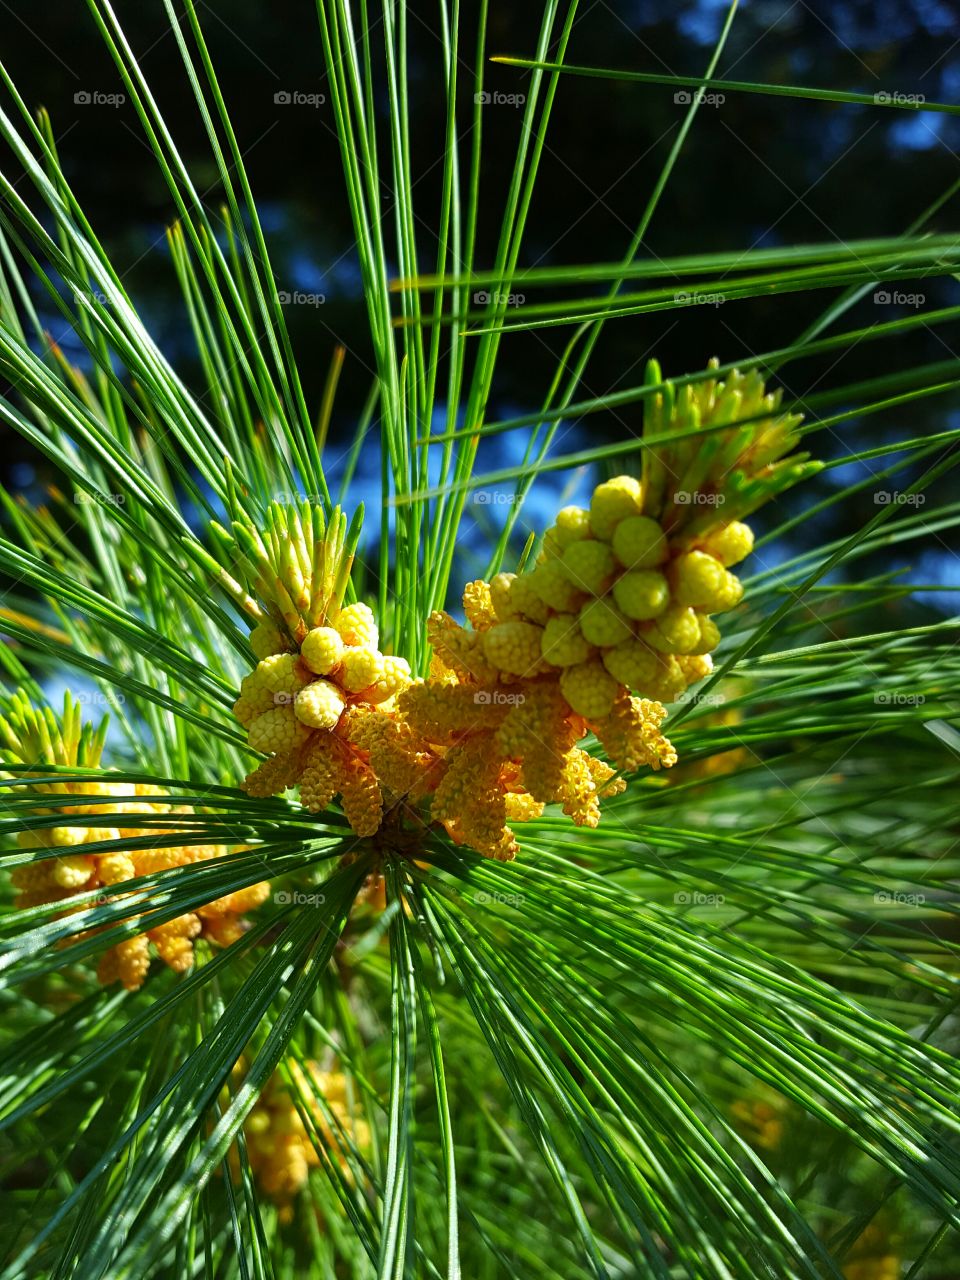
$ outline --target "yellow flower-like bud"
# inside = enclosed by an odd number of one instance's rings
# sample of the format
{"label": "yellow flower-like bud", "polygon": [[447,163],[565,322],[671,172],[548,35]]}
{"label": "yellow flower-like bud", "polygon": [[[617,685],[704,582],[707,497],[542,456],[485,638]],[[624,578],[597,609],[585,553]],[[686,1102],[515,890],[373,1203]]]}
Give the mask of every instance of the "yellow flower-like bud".
{"label": "yellow flower-like bud", "polygon": [[344,644],[340,634],[335,628],[323,626],[315,628],[308,632],[301,644],[301,656],[308,669],[318,675],[326,675],[338,665],[343,655]]}
{"label": "yellow flower-like bud", "polygon": [[577,590],[597,596],[602,594],[617,568],[616,559],[608,544],[592,539],[584,539],[573,543],[564,550],[561,565],[568,580]]}
{"label": "yellow flower-like bud", "polygon": [[592,497],[590,511],[590,524],[594,536],[607,542],[612,538],[616,525],[623,519],[641,514],[641,487],[639,481],[629,476],[620,476],[598,485]]}
{"label": "yellow flower-like bud", "polygon": [[439,760],[428,750],[417,732],[409,722],[390,715],[383,714],[363,704],[357,704],[347,711],[341,733],[368,757],[370,766],[383,787],[398,796],[423,795],[437,775],[436,771],[440,766]]}
{"label": "yellow flower-like bud", "polygon": [[621,612],[628,618],[639,621],[645,621],[656,617],[664,611],[669,601],[669,589],[667,581],[663,574],[655,570],[639,570],[626,572],[614,583],[613,590],[614,599]]}
{"label": "yellow flower-like bud", "polygon": [[518,611],[517,604],[512,599],[512,585],[516,578],[516,574],[508,573],[499,573],[492,580],[490,584],[491,603],[497,620],[502,622],[510,620],[515,617]]}
{"label": "yellow flower-like bud", "polygon": [[667,715],[661,703],[619,693],[609,714],[598,723],[592,726],[607,753],[621,769],[632,771],[646,765],[656,769],[673,766],[678,756],[670,741],[660,731],[660,726]]}
{"label": "yellow flower-like bud", "polygon": [[379,679],[383,671],[383,657],[375,647],[364,646],[347,647],[344,651],[338,678],[340,685],[349,692],[357,693],[369,687]]}
{"label": "yellow flower-like bud", "polygon": [[600,822],[600,810],[598,793],[588,764],[589,756],[577,748],[573,748],[564,759],[564,769],[560,792],[562,801],[563,812],[572,818],[577,826],[588,826],[594,829]]}
{"label": "yellow flower-like bud", "polygon": [[281,653],[288,648],[288,644],[276,625],[268,621],[262,621],[251,632],[249,638],[249,644],[256,657],[261,660],[275,654]]}
{"label": "yellow flower-like bud", "polygon": [[352,751],[338,744],[338,768],[337,782],[341,795],[341,803],[346,817],[355,834],[361,837],[371,837],[380,827],[383,810],[382,794],[374,771]]}
{"label": "yellow flower-like bud", "polygon": [[61,888],[68,889],[79,889],[89,881],[95,870],[94,858],[78,854],[64,856],[57,858],[54,864],[51,877],[54,884]]}
{"label": "yellow flower-like bud", "polygon": [[669,654],[683,654],[692,652],[699,643],[701,634],[700,620],[694,610],[688,606],[673,604],[643,633],[644,640],[654,648]]}
{"label": "yellow flower-like bud", "polygon": [[580,628],[589,643],[602,648],[612,647],[628,639],[632,634],[630,624],[620,611],[608,600],[604,598],[590,601],[584,605],[579,614]]}
{"label": "yellow flower-like bud", "polygon": [[338,790],[338,773],[335,761],[333,739],[326,735],[316,735],[303,752],[303,769],[300,780],[300,801],[309,811],[320,812],[330,805]]}
{"label": "yellow flower-like bud", "polygon": [[505,813],[508,821],[529,821],[540,817],[545,807],[544,803],[533,799],[530,795],[524,792],[518,793],[507,793],[505,797]]}
{"label": "yellow flower-like bud", "polygon": [[402,656],[386,655],[381,657],[381,674],[375,683],[367,692],[367,700],[376,704],[384,702],[410,685],[411,675],[409,664]]}
{"label": "yellow flower-like bud", "polygon": [[439,670],[445,670],[482,682],[488,679],[495,681],[498,673],[488,664],[483,651],[483,641],[485,633],[477,633],[461,627],[450,615],[438,611],[431,615],[427,624],[427,637],[434,650],[434,662]]}
{"label": "yellow flower-like bud", "polygon": [[655,520],[644,516],[631,516],[618,522],[613,534],[612,545],[617,559],[627,569],[642,569],[655,568],[667,559],[669,552],[663,529]]}
{"label": "yellow flower-like bud", "polygon": [[155,946],[161,959],[176,972],[185,972],[193,964],[193,950],[192,939],[201,932],[202,925],[198,916],[193,913],[187,913],[150,930],[148,936]]}
{"label": "yellow flower-like bud", "polygon": [[100,855],[97,860],[97,870],[100,881],[105,885],[112,885],[135,877],[137,873],[136,865],[132,857],[126,853],[119,852],[111,854]]}
{"label": "yellow flower-like bud", "polygon": [[744,593],[743,583],[736,576],[728,571],[724,571],[724,575],[721,586],[710,605],[706,606],[706,612],[723,612],[733,608],[740,603]]}
{"label": "yellow flower-like bud", "polygon": [[150,962],[149,939],[146,934],[140,934],[133,937],[125,939],[105,953],[101,959],[97,971],[100,982],[106,985],[118,979],[127,990],[136,990],[142,985],[148,971]]}
{"label": "yellow flower-like bud", "polygon": [[590,659],[592,652],[591,646],[582,633],[577,616],[572,614],[559,614],[549,618],[542,632],[541,649],[543,658],[553,666],[564,667],[586,662]]}
{"label": "yellow flower-like bud", "polygon": [[571,583],[560,562],[551,561],[539,565],[530,577],[534,591],[545,606],[559,612],[574,612],[583,600],[585,593]]}
{"label": "yellow flower-like bud", "polygon": [[234,715],[244,726],[248,726],[259,715],[272,706],[272,699],[267,695],[266,706],[262,705],[241,695],[233,705],[232,710]]}
{"label": "yellow flower-like bud", "polygon": [[379,643],[379,635],[374,615],[369,606],[362,602],[357,602],[342,609],[335,623],[335,627],[347,645],[364,645],[376,648]]}
{"label": "yellow flower-like bud", "polygon": [[586,538],[590,537],[590,512],[578,506],[572,505],[564,508],[557,514],[555,525],[556,537],[561,546],[568,547],[573,543]]}
{"label": "yellow flower-like bud", "polygon": [[708,654],[702,655],[691,655],[679,655],[676,660],[687,686],[701,681],[713,672],[713,663],[711,658]]}
{"label": "yellow flower-like bud", "polygon": [[[337,686],[326,680],[320,679],[309,685],[298,693],[292,710],[299,725],[318,729],[329,730],[335,727],[345,706],[345,701],[341,692]],[[252,740],[257,721],[251,730],[251,745],[255,745]]]}
{"label": "yellow flower-like bud", "polygon": [[306,677],[299,666],[296,655],[289,653],[270,656],[260,661],[255,672],[261,688],[273,694],[284,693],[293,694],[306,683]]}
{"label": "yellow flower-like bud", "polygon": [[269,710],[275,705],[273,693],[266,687],[258,670],[247,675],[240,683],[240,697],[235,705],[235,712],[241,721],[248,724],[259,715]]}
{"label": "yellow flower-like bud", "polygon": [[499,671],[517,675],[529,675],[538,666],[541,656],[542,629],[534,624],[520,621],[512,621],[498,624],[483,634],[483,649],[487,661]]}
{"label": "yellow flower-like bud", "polygon": [[476,580],[466,585],[462,599],[465,615],[470,624],[478,631],[486,630],[497,621],[493,604],[490,584],[483,580]]}
{"label": "yellow flower-like bud", "polygon": [[520,616],[532,622],[544,623],[549,615],[547,606],[537,590],[536,583],[540,570],[538,570],[513,577],[509,592],[509,604],[512,611],[511,617]]}
{"label": "yellow flower-like bud", "polygon": [[659,679],[663,669],[662,660],[642,640],[631,639],[611,649],[605,650],[602,656],[604,665],[617,682],[630,689],[646,691]]}
{"label": "yellow flower-like bud", "polygon": [[704,549],[726,567],[737,564],[752,552],[754,544],[754,535],[749,525],[739,521],[734,521],[724,527],[713,532],[704,540]]}
{"label": "yellow flower-like bud", "polygon": [[280,753],[290,751],[301,745],[309,735],[309,730],[294,713],[294,706],[284,705],[266,712],[253,721],[248,732],[248,740],[252,749],[266,753]]}
{"label": "yellow flower-like bud", "polygon": [[70,847],[82,844],[91,838],[89,834],[90,828],[74,826],[56,826],[47,830],[46,834],[50,847]]}
{"label": "yellow flower-like bud", "polygon": [[619,690],[618,683],[598,660],[563,669],[560,678],[560,690],[568,705],[578,714],[588,720],[601,719],[609,714]]}
{"label": "yellow flower-like bud", "polygon": [[671,567],[674,597],[678,603],[711,610],[723,587],[725,570],[720,562],[710,555],[701,551],[690,551],[677,556]]}
{"label": "yellow flower-like bud", "polygon": [[688,651],[692,655],[704,655],[710,653],[719,643],[721,636],[718,628],[712,619],[702,614],[697,615],[700,630],[700,634],[696,645]]}
{"label": "yellow flower-like bud", "polygon": [[555,528],[548,528],[543,535],[541,551],[539,558],[540,563],[548,560],[559,558],[563,553],[564,545],[561,541]]}
{"label": "yellow flower-like bud", "polygon": [[517,849],[516,841],[506,826],[506,796],[499,783],[500,761],[492,754],[486,741],[481,738],[466,742],[457,753],[448,758],[446,770],[435,790],[432,808],[433,816],[446,822],[455,839],[467,841],[486,856],[507,860],[515,856]]}
{"label": "yellow flower-like bud", "polygon": [[502,759],[522,762],[522,776],[525,789],[535,800],[550,803],[555,800],[563,773],[563,757],[573,745],[576,735],[569,722],[569,705],[562,696],[558,682],[551,681],[532,686],[523,703],[512,706],[496,734],[495,747]]}
{"label": "yellow flower-like bud", "polygon": [[259,764],[244,780],[243,788],[250,796],[258,798],[277,795],[295,785],[300,776],[301,768],[299,749],[273,756]]}

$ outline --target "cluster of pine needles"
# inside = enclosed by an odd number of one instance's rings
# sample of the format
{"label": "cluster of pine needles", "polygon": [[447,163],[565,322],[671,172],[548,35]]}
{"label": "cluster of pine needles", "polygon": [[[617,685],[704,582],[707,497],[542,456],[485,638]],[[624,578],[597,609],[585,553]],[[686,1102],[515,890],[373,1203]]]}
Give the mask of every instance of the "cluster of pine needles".
{"label": "cluster of pine needles", "polygon": [[[901,337],[950,326],[960,305],[858,325],[857,302],[879,282],[955,276],[960,241],[943,230],[953,189],[885,239],[659,259],[642,248],[702,103],[695,92],[618,261],[533,266],[535,188],[558,92],[577,94],[578,75],[622,79],[621,94],[667,92],[691,78],[565,66],[579,6],[544,0],[534,56],[510,59],[525,90],[507,191],[486,189],[483,150],[488,4],[477,24],[441,0],[437,41],[419,48],[406,1],[317,0],[330,125],[337,130],[369,325],[370,396],[340,447],[335,391],[347,353],[335,349],[319,406],[307,403],[256,203],[195,0],[164,4],[219,183],[216,213],[179,152],[108,0],[88,4],[170,197],[169,256],[200,362],[196,379],[167,359],[84,212],[52,120],[23,99],[5,68],[0,116],[0,423],[26,441],[48,483],[42,503],[2,492],[0,626],[0,1280],[411,1278],[934,1280],[960,1268],[957,819],[960,750],[957,623],[921,603],[909,565],[930,546],[947,556],[960,511],[945,486],[960,428],[927,428],[918,407],[944,409],[960,386],[955,359],[905,366]],[[644,324],[644,347],[721,273],[728,301],[828,289],[825,311],[787,346],[645,377],[599,396],[589,388],[590,359],[613,325]],[[440,205],[426,208],[410,146],[410,59],[437,61]],[[497,389],[501,352],[533,335],[564,340],[550,384],[531,387],[523,415],[503,416]],[[795,367],[874,343],[884,374],[792,394]],[[840,105],[864,95],[725,81],[726,91]],[[382,479],[379,509],[359,511],[354,478],[367,455]],[[615,441],[570,449],[567,427],[613,424]],[[734,0],[698,88],[711,88],[736,11]],[[548,529],[524,523],[531,491],[555,513]],[[493,468],[501,438],[522,440],[522,462]],[[479,227],[495,231],[493,261],[478,260]],[[69,331],[84,346],[78,367],[57,340]]]}

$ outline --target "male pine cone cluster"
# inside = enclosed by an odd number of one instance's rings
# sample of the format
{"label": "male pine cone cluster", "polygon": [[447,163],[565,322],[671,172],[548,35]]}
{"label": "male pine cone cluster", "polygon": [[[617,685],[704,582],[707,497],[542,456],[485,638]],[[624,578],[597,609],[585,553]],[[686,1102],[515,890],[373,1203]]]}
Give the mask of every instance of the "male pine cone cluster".
{"label": "male pine cone cluster", "polygon": [[291,641],[271,622],[261,622],[251,633],[250,644],[260,662],[243,681],[234,712],[247,729],[249,746],[270,756],[246,779],[246,788],[251,795],[271,795],[299,783],[302,804],[315,812],[326,808],[337,795],[353,830],[362,837],[374,834],[380,825],[384,802],[382,786],[354,738],[358,720],[365,709],[391,709],[396,694],[410,682],[410,671],[405,659],[381,654],[375,616],[366,604],[356,603],[332,612],[322,625],[307,630],[296,653],[291,651]]}
{"label": "male pine cone cluster", "polygon": [[[346,1179],[351,1180],[351,1148],[365,1153],[370,1144],[370,1131],[366,1121],[354,1114],[346,1078],[340,1070],[323,1071],[317,1062],[307,1060],[304,1071],[295,1061],[288,1065],[296,1087],[294,1093],[277,1070],[270,1078],[244,1123],[247,1157],[262,1192],[278,1205],[284,1220],[291,1216],[291,1202],[306,1184],[311,1170],[322,1165],[315,1144],[318,1138],[322,1142],[327,1160],[338,1164]],[[316,1096],[323,1098],[333,1120],[331,1124],[315,1100]],[[239,1171],[239,1153],[231,1148],[231,1162]],[[302,1107],[310,1113],[309,1130],[301,1113]],[[234,1074],[242,1078],[244,1064],[242,1059]]]}
{"label": "male pine cone cluster", "polygon": [[[158,831],[131,825],[133,814],[187,815],[193,810],[165,802],[165,790],[154,785],[68,779],[32,784],[24,790],[25,797],[50,796],[50,805],[31,812],[49,820],[49,825],[21,830],[16,837],[19,849],[46,855],[14,867],[11,876],[17,910],[58,902],[69,913],[71,898],[100,888],[113,897],[124,883],[137,877],[226,855],[227,846],[187,843],[170,848],[157,844]],[[265,902],[270,886],[263,881],[197,907],[192,911],[150,927],[148,915],[140,918],[144,928],[101,953],[97,975],[103,985],[119,981],[129,990],[138,989],[146,978],[153,954],[177,973],[187,971],[194,962],[194,943],[201,937],[217,945],[228,945],[242,934],[245,914]],[[95,732],[81,725],[80,707],[67,696],[60,722],[49,709],[35,710],[23,694],[13,694],[7,716],[0,718],[0,734],[5,744],[2,757],[10,764],[27,765],[41,777],[48,765],[94,770],[99,767],[105,725]],[[122,840],[143,840],[143,847],[88,853],[87,846]],[[100,821],[90,825],[68,825],[73,816],[96,816]],[[89,797],[89,803],[76,803],[75,797]],[[163,827],[159,834],[168,838],[171,829]]]}
{"label": "male pine cone cluster", "polygon": [[589,510],[567,506],[544,536],[539,562],[530,570],[467,584],[463,598],[467,627],[438,612],[427,623],[434,660],[427,680],[412,682],[405,662],[380,655],[372,613],[361,604],[341,609],[357,521],[345,537],[344,517],[336,510],[325,532],[319,509],[272,508],[263,539],[243,523],[234,526],[249,555],[247,581],[272,621],[259,623],[251,638],[260,665],[244,682],[235,712],[247,727],[250,746],[271,755],[246,781],[252,794],[271,795],[299,783],[302,803],[318,811],[339,795],[349,822],[359,836],[377,832],[385,808],[400,805],[443,824],[453,839],[497,859],[513,857],[518,847],[509,822],[536,817],[554,802],[579,825],[597,825],[600,800],[624,790],[614,768],[577,745],[592,733],[619,771],[672,766],[677,754],[661,730],[667,703],[712,671],[711,653],[721,639],[714,617],[740,603],[743,587],[730,569],[751,552],[754,538],[743,517],[815,468],[805,455],[786,456],[796,441],[799,417],[780,411],[780,393],[768,393],[758,371],[701,377],[673,385],[648,366],[642,478],[621,475],[596,487]]}
{"label": "male pine cone cluster", "polygon": [[662,701],[671,701],[713,669],[709,653],[721,638],[711,615],[735,606],[743,596],[740,582],[728,569],[750,552],[754,540],[747,525],[735,521],[691,538],[670,538],[661,523],[643,513],[642,484],[631,476],[619,476],[596,487],[589,510],[567,506],[545,534],[541,556],[532,571],[468,584],[463,601],[469,630],[442,613],[429,621],[436,664],[430,680],[404,691],[397,709],[431,745],[437,756],[432,811],[456,838],[489,855],[512,858],[517,846],[508,822],[539,815],[545,804],[558,803],[577,825],[597,825],[600,799],[624,789],[611,767],[576,745],[592,732],[619,770],[670,767],[678,757],[660,729],[666,714]]}

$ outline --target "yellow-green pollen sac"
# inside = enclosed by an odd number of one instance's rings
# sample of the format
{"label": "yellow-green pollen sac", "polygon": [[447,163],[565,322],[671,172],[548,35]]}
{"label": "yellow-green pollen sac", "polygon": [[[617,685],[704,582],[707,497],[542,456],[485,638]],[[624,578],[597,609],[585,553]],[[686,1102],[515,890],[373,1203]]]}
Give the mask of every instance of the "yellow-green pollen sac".
{"label": "yellow-green pollen sac", "polygon": [[472,583],[465,594],[468,617],[479,630],[476,647],[467,637],[459,644],[466,671],[478,676],[488,672],[507,680],[542,678],[551,671],[560,675],[560,689],[572,710],[590,720],[608,713],[619,687],[649,698],[671,701],[712,669],[708,654],[719,642],[719,631],[709,615],[734,607],[742,597],[742,586],[727,566],[749,552],[753,538],[744,522],[723,523],[720,503],[713,508],[715,523],[690,545],[683,536],[671,536],[664,524],[642,512],[645,491],[637,477],[618,476],[597,486],[589,508],[565,507],[545,535],[544,549],[536,563],[522,574],[499,573],[489,584]]}
{"label": "yellow-green pollen sac", "polygon": [[396,695],[411,682],[410,668],[404,659],[380,652],[378,628],[372,609],[361,600],[346,604],[352,560],[360,525],[359,512],[349,529],[339,509],[326,518],[321,508],[306,501],[298,506],[271,505],[263,533],[249,520],[235,520],[232,533],[214,525],[214,532],[233,566],[240,564],[242,583],[223,574],[220,581],[246,612],[257,618],[248,640],[258,664],[243,680],[233,712],[246,729],[249,746],[267,757],[243,783],[251,795],[268,796],[299,786],[301,803],[311,810],[323,810],[337,798],[356,835],[372,836],[379,827],[389,788],[382,787],[357,736],[362,730],[370,739],[373,729],[360,713],[393,723]]}

